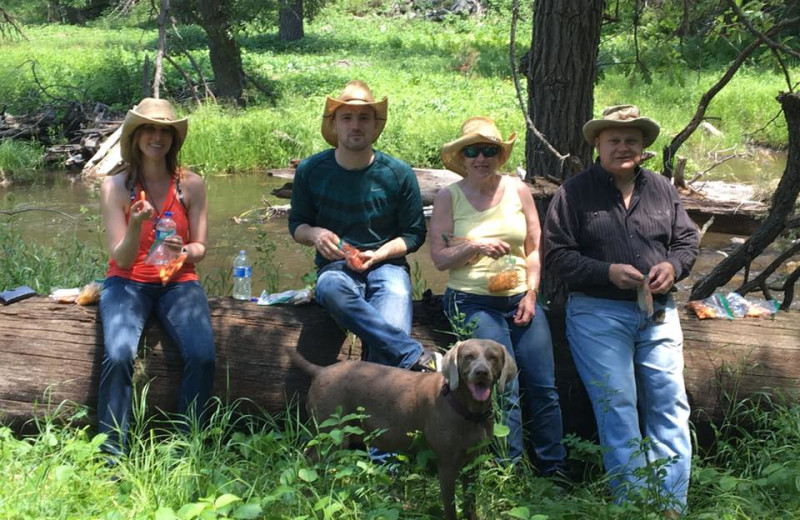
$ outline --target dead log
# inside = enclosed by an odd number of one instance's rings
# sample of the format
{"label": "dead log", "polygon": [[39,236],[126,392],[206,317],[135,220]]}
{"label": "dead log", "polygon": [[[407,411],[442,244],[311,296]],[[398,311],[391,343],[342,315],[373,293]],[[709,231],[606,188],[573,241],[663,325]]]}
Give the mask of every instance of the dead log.
{"label": "dead log", "polygon": [[[292,367],[282,347],[297,347],[309,360],[326,365],[345,358],[358,359],[361,351],[358,341],[351,343],[322,308],[315,305],[262,307],[229,299],[211,299],[210,304],[217,349],[216,395],[227,403],[241,398],[244,412],[276,414],[285,411],[289,398],[306,395],[308,379]],[[102,332],[96,307],[57,304],[46,298],[37,297],[0,308],[0,422],[18,427],[34,416],[50,411],[65,400],[94,408],[102,353]],[[795,399],[800,397],[800,384],[796,367],[800,366],[800,312],[781,312],[774,320],[700,321],[684,312],[682,318],[685,341],[685,378],[697,431],[708,431],[708,424],[720,421],[735,401],[778,390]],[[156,322],[150,322],[144,332],[135,379],[140,386],[149,381],[148,407],[152,410],[174,411],[180,376],[180,354]],[[583,386],[574,368],[565,337],[563,314],[550,313],[556,357],[556,378],[563,405],[565,429],[588,438],[595,432],[592,412]],[[415,302],[413,336],[427,346],[445,347],[453,342],[439,305],[430,300]]]}

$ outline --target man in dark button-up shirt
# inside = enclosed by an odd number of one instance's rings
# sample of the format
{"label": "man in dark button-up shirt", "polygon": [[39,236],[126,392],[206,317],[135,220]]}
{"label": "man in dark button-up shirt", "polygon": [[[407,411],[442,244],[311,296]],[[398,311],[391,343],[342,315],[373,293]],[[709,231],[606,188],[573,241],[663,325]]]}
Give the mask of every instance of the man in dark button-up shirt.
{"label": "man in dark button-up shirt", "polygon": [[[669,517],[685,510],[691,458],[691,445],[688,426],[689,408],[683,380],[682,332],[675,303],[669,292],[676,281],[688,276],[698,253],[699,232],[686,213],[675,189],[666,178],[639,166],[644,148],[654,142],[660,129],[653,120],[639,116],[639,109],[631,104],[608,108],[601,118],[587,122],[583,129],[584,137],[597,149],[599,162],[564,183],[553,197],[545,223],[545,269],[568,285],[567,335],[574,360],[592,402],[604,451],[604,467],[612,475],[611,486],[618,504],[648,483],[636,469],[658,460],[669,459],[661,485]],[[654,294],[654,303],[647,301],[650,293]]]}

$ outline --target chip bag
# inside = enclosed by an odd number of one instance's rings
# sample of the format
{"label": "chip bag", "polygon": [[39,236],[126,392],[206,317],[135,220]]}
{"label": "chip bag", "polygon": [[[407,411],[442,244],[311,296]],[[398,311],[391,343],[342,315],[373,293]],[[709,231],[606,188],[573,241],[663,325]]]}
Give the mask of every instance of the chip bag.
{"label": "chip bag", "polygon": [[159,277],[162,281],[162,285],[166,285],[176,272],[180,270],[187,256],[186,252],[182,252],[176,257],[169,260],[167,264],[161,267],[159,271]]}
{"label": "chip bag", "polygon": [[489,292],[500,292],[514,289],[518,283],[518,275],[516,271],[516,258],[510,255],[506,255],[497,259],[490,265],[487,278],[487,288]]}

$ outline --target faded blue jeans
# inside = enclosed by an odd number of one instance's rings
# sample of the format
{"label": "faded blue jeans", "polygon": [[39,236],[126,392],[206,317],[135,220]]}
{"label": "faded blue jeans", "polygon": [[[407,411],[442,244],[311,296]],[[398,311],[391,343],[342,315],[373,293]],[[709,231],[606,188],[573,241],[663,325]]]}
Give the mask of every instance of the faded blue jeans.
{"label": "faded blue jeans", "polygon": [[580,293],[571,293],[567,305],[567,335],[574,361],[591,400],[604,453],[604,467],[612,477],[611,486],[617,503],[623,502],[631,491],[636,491],[647,485],[640,469],[657,461],[665,462],[666,475],[656,491],[672,502],[675,509],[685,509],[692,453],[689,425],[690,410],[684,384],[683,336],[675,303],[670,295],[665,306],[655,303],[654,308],[665,310],[665,321],[659,324],[647,318],[635,302],[593,298]]}
{"label": "faded blue jeans", "polygon": [[131,405],[133,366],[142,332],[148,318],[154,311],[163,328],[182,352],[183,370],[178,403],[178,413],[187,417],[196,417],[202,423],[207,402],[211,396],[215,366],[215,347],[207,298],[200,284],[195,281],[171,283],[163,287],[161,283],[142,283],[119,277],[110,277],[105,280],[99,305],[104,337],[104,351],[98,396],[98,432],[108,434],[103,450],[116,455],[125,452]]}
{"label": "faded blue jeans", "polygon": [[315,296],[317,302],[325,308],[340,327],[353,333],[360,338],[366,350],[366,361],[403,368],[408,368],[414,365],[424,351],[421,344],[410,337],[412,321],[412,299],[410,278],[406,267],[390,264],[382,264],[364,273],[358,273],[346,267],[344,259],[324,266],[318,273]]}
{"label": "faded blue jeans", "polygon": [[[507,439],[508,459],[516,462],[524,455],[524,438],[528,441],[530,458],[542,475],[550,475],[557,471],[566,471],[566,450],[562,443],[563,426],[559,398],[555,384],[553,348],[549,325],[544,311],[538,303],[534,318],[525,326],[514,325],[513,319],[524,293],[508,297],[471,294],[447,288],[444,295],[444,309],[451,321],[457,320],[457,314],[462,314],[468,327],[471,322],[476,327],[471,337],[494,340],[504,345],[516,362],[519,370],[518,376],[507,388],[502,399],[506,425],[511,429]],[[522,416],[523,408],[528,423],[523,426]]]}

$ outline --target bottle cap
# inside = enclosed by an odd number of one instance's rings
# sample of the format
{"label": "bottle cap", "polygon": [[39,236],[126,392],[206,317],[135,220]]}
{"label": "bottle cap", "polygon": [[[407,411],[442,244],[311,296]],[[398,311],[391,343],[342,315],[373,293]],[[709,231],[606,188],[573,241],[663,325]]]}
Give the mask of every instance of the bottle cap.
{"label": "bottle cap", "polygon": [[244,250],[240,250],[239,254],[241,255],[245,255],[246,253],[246,251]]}
{"label": "bottle cap", "polygon": [[166,211],[165,213],[164,211],[164,216],[166,217],[170,217],[172,216],[172,212],[170,211]]}

